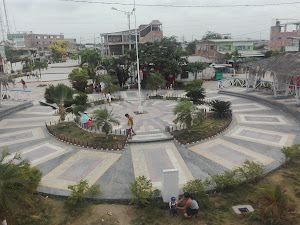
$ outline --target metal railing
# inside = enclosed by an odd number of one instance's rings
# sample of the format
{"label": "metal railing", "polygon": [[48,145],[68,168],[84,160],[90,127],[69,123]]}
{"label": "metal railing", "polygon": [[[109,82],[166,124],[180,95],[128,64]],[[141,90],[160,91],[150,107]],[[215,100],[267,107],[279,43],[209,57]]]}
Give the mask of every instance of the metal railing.
{"label": "metal railing", "polygon": [[1,98],[3,99],[18,100],[22,100],[27,101],[29,99],[31,103],[32,101],[32,91],[26,90],[7,89],[6,89],[3,89],[2,91]]}
{"label": "metal railing", "polygon": [[245,78],[238,78],[234,77],[236,78],[229,78],[223,79],[218,81],[218,89],[226,88],[229,87],[234,86],[247,87],[247,79]]}

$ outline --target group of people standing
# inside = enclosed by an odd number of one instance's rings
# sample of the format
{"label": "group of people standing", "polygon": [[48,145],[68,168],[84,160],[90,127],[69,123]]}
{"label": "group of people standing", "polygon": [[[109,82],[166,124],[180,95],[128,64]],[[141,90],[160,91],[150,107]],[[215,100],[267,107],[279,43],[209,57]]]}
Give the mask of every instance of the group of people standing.
{"label": "group of people standing", "polygon": [[40,79],[41,77],[41,73],[40,76],[36,70],[35,74],[34,72],[28,72],[28,70],[25,74],[27,78],[27,79],[31,79],[31,76],[33,78]]}

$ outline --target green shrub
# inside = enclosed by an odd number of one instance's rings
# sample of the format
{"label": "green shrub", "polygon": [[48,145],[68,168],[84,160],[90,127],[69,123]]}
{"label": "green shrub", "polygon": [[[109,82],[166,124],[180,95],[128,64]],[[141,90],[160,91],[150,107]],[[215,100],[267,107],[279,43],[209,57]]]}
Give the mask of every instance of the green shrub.
{"label": "green shrub", "polygon": [[85,106],[87,103],[88,98],[87,94],[83,93],[79,93],[79,94],[75,96],[74,100],[74,104],[78,106]]}
{"label": "green shrub", "polygon": [[200,210],[202,210],[210,208],[212,206],[210,201],[209,200],[208,196],[205,192],[206,188],[206,183],[202,182],[202,180],[200,179],[195,179],[190,181],[182,187],[184,192],[188,192],[190,194],[195,198],[198,203]]}
{"label": "green shrub", "polygon": [[184,89],[185,87],[185,86],[184,82],[180,81],[175,81],[174,84],[174,89]]}
{"label": "green shrub", "polygon": [[236,176],[236,173],[233,171],[225,171],[224,174],[216,174],[211,176],[211,181],[210,179],[211,184],[215,187],[216,191],[219,191],[231,189],[235,189],[241,182],[241,178]]}
{"label": "green shrub", "polygon": [[24,177],[29,181],[28,190],[32,195],[35,192],[39,185],[42,177],[42,172],[36,167],[32,167],[26,166],[21,169],[21,171]]}
{"label": "green shrub", "polygon": [[285,155],[286,159],[286,161],[290,161],[291,162],[295,160],[300,158],[300,154],[299,145],[294,145],[290,147],[283,147],[281,150],[284,155]]}
{"label": "green shrub", "polygon": [[87,106],[81,105],[74,105],[72,106],[73,110],[73,114],[77,115],[75,116],[80,116],[79,112],[80,112],[84,113],[87,108]]}
{"label": "green shrub", "polygon": [[261,164],[257,164],[257,163],[246,160],[243,165],[243,166],[235,168],[233,171],[225,171],[224,174],[218,174],[211,176],[211,180],[206,180],[206,181],[209,185],[213,185],[215,187],[216,191],[228,190],[229,189],[234,189],[241,184],[245,182],[249,183],[251,182],[255,182],[260,178],[262,177],[263,173],[263,165]]}
{"label": "green shrub", "polygon": [[231,116],[232,114],[231,106],[231,102],[227,101],[213,100],[215,101],[210,102],[209,104],[212,108],[211,107],[211,111],[213,111],[216,118],[227,118]]}
{"label": "green shrub", "polygon": [[260,164],[246,160],[243,165],[242,167],[239,167],[234,170],[235,174],[241,178],[241,180],[243,180],[246,182],[254,182],[261,178],[263,174],[263,166],[264,165]]}
{"label": "green shrub", "polygon": [[68,197],[67,202],[68,205],[73,206],[80,206],[84,201],[85,203],[87,197],[96,197],[101,195],[100,185],[98,184],[97,184],[90,186],[89,185],[87,181],[88,180],[81,180],[80,182],[75,185],[68,185],[68,189],[72,191],[72,194]]}
{"label": "green shrub", "polygon": [[93,90],[93,86],[89,86],[85,89],[85,93],[88,94],[92,94],[94,89]]}
{"label": "green shrub", "polygon": [[194,80],[190,82],[188,84],[187,82],[186,89],[187,89],[195,87],[200,88],[201,88],[203,84],[203,80]]}
{"label": "green shrub", "polygon": [[145,206],[151,204],[155,198],[159,196],[160,193],[159,190],[153,190],[151,180],[149,180],[144,176],[140,176],[136,178],[134,183],[131,183],[130,188],[131,191],[133,195],[133,197],[130,202],[132,204],[143,206]]}
{"label": "green shrub", "polygon": [[187,93],[186,96],[190,98],[194,101],[204,100],[202,99],[204,99],[206,95],[205,93],[205,89],[200,87],[201,88],[197,87],[191,87],[187,89]]}

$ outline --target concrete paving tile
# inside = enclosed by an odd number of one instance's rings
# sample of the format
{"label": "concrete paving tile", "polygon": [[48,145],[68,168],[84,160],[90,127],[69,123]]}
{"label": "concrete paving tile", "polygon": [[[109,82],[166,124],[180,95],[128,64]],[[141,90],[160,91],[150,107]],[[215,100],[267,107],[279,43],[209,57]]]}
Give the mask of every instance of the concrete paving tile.
{"label": "concrete paving tile", "polygon": [[41,128],[32,128],[34,129],[29,129],[18,131],[2,134],[0,134],[0,147],[4,146],[8,146],[12,144],[18,144],[35,140],[45,138],[45,136]]}
{"label": "concrete paving tile", "polygon": [[291,124],[284,116],[280,115],[269,115],[251,114],[236,114],[235,116],[238,122],[238,123],[251,124],[259,124],[276,125],[291,125]]}
{"label": "concrete paving tile", "polygon": [[186,184],[189,180],[193,179],[193,177],[173,142],[166,142],[162,143],[158,143],[144,144],[135,145],[131,147],[132,158],[135,176],[138,177],[143,175],[152,181],[153,186],[157,188],[161,188],[162,177],[162,173],[163,169],[178,169],[179,173],[179,184],[182,188],[182,185]]}
{"label": "concrete paving tile", "polygon": [[235,112],[241,112],[254,111],[265,110],[269,110],[271,109],[267,107],[256,103],[247,103],[243,104],[233,104],[232,107],[232,111]]}
{"label": "concrete paving tile", "polygon": [[68,190],[68,185],[73,185],[77,183],[81,180],[87,180],[90,185],[94,184],[106,171],[113,163],[117,161],[120,156],[119,154],[111,153],[97,152],[95,151],[81,150],[52,171],[42,178],[41,185],[43,186],[55,188],[59,189]]}
{"label": "concrete paving tile", "polygon": [[213,161],[214,162],[219,164],[231,170],[237,167],[242,166],[246,159],[247,160],[257,162],[267,165],[273,161],[273,159],[258,153],[254,152],[242,147],[231,143],[219,138],[214,140],[206,142],[202,144],[199,144],[189,148],[191,150]]}
{"label": "concrete paving tile", "polygon": [[45,125],[45,122],[52,122],[56,121],[56,123],[59,119],[59,117],[58,116],[44,117],[40,117],[34,116],[36,117],[27,118],[9,119],[3,119],[0,123],[0,129],[16,128],[31,127],[40,127]]}
{"label": "concrete paving tile", "polygon": [[13,159],[14,156],[18,153],[20,153],[21,158],[24,159],[28,159],[32,166],[35,166],[48,161],[64,154],[70,151],[71,149],[71,145],[63,148],[49,142],[45,142],[20,151],[12,154],[7,157],[6,156],[6,161]]}
{"label": "concrete paving tile", "polygon": [[292,144],[295,137],[295,135],[266,130],[247,127],[240,126],[236,126],[225,135],[227,136],[244,140],[248,141],[257,142],[265,145],[269,145],[278,147],[289,146]]}

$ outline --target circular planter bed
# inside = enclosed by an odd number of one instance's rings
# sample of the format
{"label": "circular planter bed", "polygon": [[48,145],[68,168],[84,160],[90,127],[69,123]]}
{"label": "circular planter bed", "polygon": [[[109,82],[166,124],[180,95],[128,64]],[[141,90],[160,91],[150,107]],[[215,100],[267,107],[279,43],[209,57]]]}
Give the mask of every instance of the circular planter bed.
{"label": "circular planter bed", "polygon": [[84,147],[97,149],[101,149],[122,150],[125,148],[126,140],[126,135],[110,135],[106,136],[105,134],[95,133],[89,132],[82,129],[72,122],[62,122],[55,125],[45,125],[49,133],[57,138],[62,141],[79,146]]}

